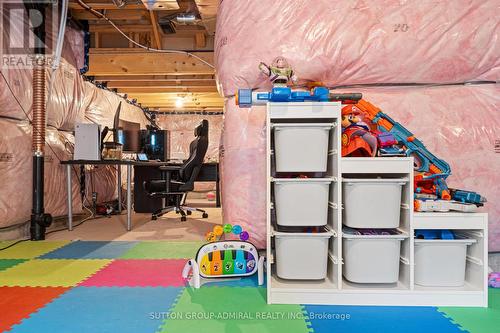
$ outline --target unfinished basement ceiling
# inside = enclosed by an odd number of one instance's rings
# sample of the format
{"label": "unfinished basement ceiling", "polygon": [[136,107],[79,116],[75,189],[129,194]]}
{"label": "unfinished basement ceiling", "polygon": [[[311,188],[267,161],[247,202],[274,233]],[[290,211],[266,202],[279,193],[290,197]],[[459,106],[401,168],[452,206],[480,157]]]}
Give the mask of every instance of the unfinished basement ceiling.
{"label": "unfinished basement ceiling", "polygon": [[[76,0],[70,0],[71,19],[88,22],[91,39],[89,54],[89,70],[85,75],[93,77],[96,82],[104,83],[109,87],[136,99],[142,106],[161,111],[184,110],[223,110],[223,100],[217,92],[214,77],[214,69],[200,61],[185,54],[174,54],[151,52],[137,46],[123,36],[105,20],[84,9]],[[177,50],[190,52],[213,64],[213,56],[216,15],[218,0],[82,0],[89,6],[105,15],[111,20],[130,38],[136,42],[151,48]],[[178,99],[183,100],[183,107],[179,108]]]}

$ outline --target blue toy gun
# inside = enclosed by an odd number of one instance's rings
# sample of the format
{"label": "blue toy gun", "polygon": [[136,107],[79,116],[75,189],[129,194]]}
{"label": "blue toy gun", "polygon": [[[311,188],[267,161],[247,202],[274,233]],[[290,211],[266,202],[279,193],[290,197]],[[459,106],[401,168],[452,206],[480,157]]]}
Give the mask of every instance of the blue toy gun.
{"label": "blue toy gun", "polygon": [[486,198],[475,192],[463,190],[455,189],[450,189],[450,192],[452,200],[458,201],[464,203],[471,203],[476,205],[477,206],[483,206],[485,202],[487,202]]}
{"label": "blue toy gun", "polygon": [[421,229],[419,230],[415,230],[415,237],[418,239],[455,239],[455,236],[451,230],[435,230],[433,229],[429,230],[425,229]]}
{"label": "blue toy gun", "polygon": [[331,93],[329,89],[325,87],[316,87],[309,91],[292,91],[292,89],[288,87],[275,87],[269,92],[252,91],[251,89],[239,89],[235,97],[236,104],[240,107],[250,107],[253,105],[261,105],[270,102],[303,102],[312,101],[317,102],[340,101],[344,104],[353,104],[358,102],[362,97],[362,93],[346,93],[342,94],[336,93]]}

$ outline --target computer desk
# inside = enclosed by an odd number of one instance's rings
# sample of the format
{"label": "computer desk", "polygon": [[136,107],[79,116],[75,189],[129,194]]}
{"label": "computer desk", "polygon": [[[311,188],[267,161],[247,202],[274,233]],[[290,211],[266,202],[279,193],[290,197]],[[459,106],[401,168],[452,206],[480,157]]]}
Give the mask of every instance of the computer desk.
{"label": "computer desk", "polygon": [[[61,161],[61,164],[66,166],[67,178],[67,193],[68,215],[68,230],[73,230],[72,197],[72,166],[77,165],[110,165],[117,166],[118,207],[118,209],[121,213],[122,207],[121,203],[122,198],[121,183],[121,167],[126,165],[126,182],[127,196],[126,200],[127,218],[126,225],[127,231],[131,231],[131,212],[132,202],[131,193],[132,171],[133,166],[159,167],[165,165],[176,165],[179,163],[155,161],[118,160],[68,160],[66,161]],[[216,206],[220,208],[220,191],[219,164],[216,162],[211,162],[207,163],[203,163],[201,171],[196,180],[197,181],[212,181],[216,182]]]}

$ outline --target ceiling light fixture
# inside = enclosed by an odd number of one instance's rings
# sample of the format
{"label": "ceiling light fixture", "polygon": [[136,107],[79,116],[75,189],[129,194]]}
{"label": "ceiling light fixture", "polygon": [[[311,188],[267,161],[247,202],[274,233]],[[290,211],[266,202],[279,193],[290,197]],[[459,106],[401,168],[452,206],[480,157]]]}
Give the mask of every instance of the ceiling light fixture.
{"label": "ceiling light fixture", "polygon": [[175,104],[176,108],[182,108],[184,106],[184,102],[183,98],[179,97],[177,97],[175,101]]}

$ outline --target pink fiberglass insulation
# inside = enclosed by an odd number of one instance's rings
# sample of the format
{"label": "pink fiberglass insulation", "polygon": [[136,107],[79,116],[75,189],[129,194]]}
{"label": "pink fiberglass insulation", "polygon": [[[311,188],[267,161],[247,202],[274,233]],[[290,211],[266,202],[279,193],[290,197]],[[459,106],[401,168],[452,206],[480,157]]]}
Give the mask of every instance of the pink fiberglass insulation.
{"label": "pink fiberglass insulation", "polygon": [[[205,158],[205,162],[217,162],[219,159],[219,149],[223,119],[222,115],[182,115],[179,114],[175,115],[162,115],[158,117],[158,125],[162,128],[170,131],[170,159],[183,160],[189,156],[189,149],[190,143],[195,139],[194,130],[204,118],[209,121],[209,144]],[[215,184],[212,182],[195,182],[195,191],[204,191],[215,190]]]}
{"label": "pink fiberglass insulation", "polygon": [[[0,178],[2,182],[0,194],[0,227],[16,224],[29,220],[31,213],[32,187],[32,176],[31,127],[26,122],[12,120],[0,119],[0,131],[3,137],[0,141]],[[64,136],[57,130],[48,127],[46,134],[46,139],[51,148],[46,145],[45,170],[45,211],[56,217],[67,213],[66,199],[67,195],[65,168],[59,164],[59,159],[69,159],[70,155],[66,150]],[[77,177],[74,177],[72,186],[73,200],[73,209],[75,213],[80,213],[82,208]]]}
{"label": "pink fiberglass insulation", "polygon": [[[0,178],[2,182],[0,194],[0,227],[12,225],[29,220],[31,212],[32,182],[31,127],[24,121],[0,119],[0,130],[4,135],[4,139],[0,141]],[[64,160],[70,159],[72,154],[74,138],[70,133],[59,131],[48,127],[46,132],[45,173],[45,211],[55,216],[67,215],[66,168],[59,163],[59,159]],[[86,204],[88,207],[91,199],[91,191],[98,192],[98,202],[109,201],[116,197],[116,170],[109,166],[101,166],[87,171],[86,183],[88,200]],[[74,166],[72,177],[73,213],[77,214],[82,212],[82,204],[79,183],[79,168]]]}
{"label": "pink fiberglass insulation", "polygon": [[500,76],[500,53],[498,14],[500,6],[497,0],[472,1],[468,0],[443,1],[357,0],[353,1],[309,0],[276,0],[271,2],[262,0],[243,0],[239,1],[223,1],[218,9],[215,58],[219,88],[225,96],[232,96],[238,88],[269,88],[268,80],[258,72],[258,64],[262,61],[268,64],[277,56],[283,56],[288,59],[301,81],[320,81],[330,86],[337,85],[366,83],[425,82],[431,83],[456,82],[475,80],[498,80]]}
{"label": "pink fiberglass insulation", "polygon": [[[497,115],[500,105],[500,86],[493,84],[482,85],[415,88],[376,88],[355,90],[363,93],[364,99],[379,107],[394,120],[399,122],[424,142],[429,150],[450,164],[453,174],[447,179],[450,187],[476,191],[487,197],[488,203],[481,210],[489,213],[490,235],[489,241],[490,251],[500,251],[500,185],[500,175],[498,171],[500,167],[500,155],[497,148],[500,143],[500,120]],[[223,138],[222,178],[224,222],[238,223],[245,229],[250,231],[254,242],[260,247],[265,246],[265,221],[266,215],[265,194],[266,178],[265,155],[265,107],[237,108],[232,97],[226,102]]]}
{"label": "pink fiberglass insulation", "polygon": [[[80,74],[74,67],[63,59],[60,66],[54,73],[50,68],[46,68],[46,96],[48,97],[47,108],[47,125],[60,129],[67,130],[73,130],[75,122],[82,122],[86,107],[85,103],[83,86],[84,82]],[[2,72],[7,80],[0,76],[0,117],[7,117],[20,120],[26,120],[26,113],[31,119],[32,87],[32,69],[4,69]],[[14,96],[9,89],[9,88],[13,90]]]}
{"label": "pink fiberglass insulation", "polygon": [[239,224],[250,234],[250,241],[259,248],[265,248],[266,224],[266,135],[265,127],[266,117],[266,106],[259,106],[248,108],[240,108],[235,105],[234,98],[226,99],[225,108],[225,117],[222,137],[221,162],[221,182],[223,197],[222,203],[224,223]]}
{"label": "pink fiberglass insulation", "polygon": [[171,142],[170,147],[170,155],[171,159],[183,160],[189,156],[189,144],[195,139],[194,130],[204,118],[209,121],[209,146],[205,157],[205,161],[218,161],[219,157],[219,146],[223,119],[222,115],[200,115],[188,114],[186,115],[164,115],[158,116],[158,125],[162,128],[170,131]]}
{"label": "pink fiberglass insulation", "polygon": [[85,100],[86,107],[84,115],[85,119],[85,122],[91,122],[99,124],[103,127],[106,126],[112,128],[115,114],[119,103],[121,103],[120,119],[133,122],[139,123],[143,129],[149,123],[141,109],[129,103],[124,99],[113,92],[97,88],[91,82],[84,82]]}

